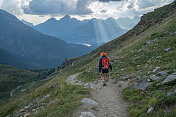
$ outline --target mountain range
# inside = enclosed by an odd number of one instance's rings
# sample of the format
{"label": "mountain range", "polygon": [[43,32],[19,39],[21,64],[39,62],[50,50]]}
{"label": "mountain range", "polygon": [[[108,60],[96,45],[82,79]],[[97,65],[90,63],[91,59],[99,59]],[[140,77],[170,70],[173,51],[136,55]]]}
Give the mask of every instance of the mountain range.
{"label": "mountain range", "polygon": [[30,23],[23,20],[24,23],[32,27],[40,32],[44,34],[53,36],[61,39],[65,41],[70,43],[74,43],[87,44],[94,45],[95,48],[103,44],[104,43],[108,42],[117,37],[118,37],[134,27],[140,20],[140,17],[137,17],[137,16],[132,19],[128,18],[118,18],[120,19],[109,18],[105,20],[102,20],[94,18],[89,20],[85,20],[81,21],[75,18],[72,18],[68,15],[65,16],[59,20],[54,19],[56,18],[51,18],[44,22],[35,26]]}
{"label": "mountain range", "polygon": [[65,59],[65,58],[78,56],[83,55],[91,51],[92,50],[88,47],[80,44],[75,44],[67,43],[55,37],[49,36],[50,35],[45,35],[34,29],[26,25],[14,16],[3,10],[0,10],[0,48],[9,52],[15,57],[24,62],[31,65],[30,69],[44,69],[49,68],[60,65]]}

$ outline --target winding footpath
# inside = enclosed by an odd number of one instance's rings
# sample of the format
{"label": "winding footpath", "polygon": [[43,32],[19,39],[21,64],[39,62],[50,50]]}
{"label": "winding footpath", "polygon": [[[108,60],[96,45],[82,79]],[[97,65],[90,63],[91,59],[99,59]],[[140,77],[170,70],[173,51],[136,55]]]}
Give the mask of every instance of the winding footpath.
{"label": "winding footpath", "polygon": [[[91,90],[91,96],[88,101],[90,103],[86,103],[82,102],[83,104],[78,109],[73,112],[73,117],[128,117],[127,109],[128,105],[122,98],[122,90],[129,84],[126,82],[121,81],[116,84],[113,79],[109,79],[108,85],[106,86],[102,86],[102,81],[100,80],[97,82],[89,83],[85,83],[81,82],[76,79],[77,77],[80,73],[79,73],[71,75],[67,78],[67,82],[72,84],[75,85],[84,85],[86,89],[87,88],[90,88]],[[92,104],[96,103],[95,104],[95,105]]]}

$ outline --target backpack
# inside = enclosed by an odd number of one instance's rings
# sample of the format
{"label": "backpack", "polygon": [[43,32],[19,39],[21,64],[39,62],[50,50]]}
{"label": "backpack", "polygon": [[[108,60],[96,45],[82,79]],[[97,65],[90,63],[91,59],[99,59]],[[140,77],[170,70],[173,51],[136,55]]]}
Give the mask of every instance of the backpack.
{"label": "backpack", "polygon": [[109,59],[107,58],[102,58],[102,69],[109,69]]}

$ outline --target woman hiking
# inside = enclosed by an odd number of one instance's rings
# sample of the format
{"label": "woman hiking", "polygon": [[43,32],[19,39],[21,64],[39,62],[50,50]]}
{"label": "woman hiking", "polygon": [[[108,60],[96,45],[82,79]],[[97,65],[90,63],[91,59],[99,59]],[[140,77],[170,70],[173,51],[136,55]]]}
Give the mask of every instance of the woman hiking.
{"label": "woman hiking", "polygon": [[109,67],[112,71],[112,66],[110,62],[109,63],[109,59],[105,56],[107,56],[107,53],[103,53],[103,51],[100,55],[101,57],[99,61],[99,72],[101,77],[103,81],[103,86],[106,86],[107,82],[108,82],[107,75],[109,71]]}

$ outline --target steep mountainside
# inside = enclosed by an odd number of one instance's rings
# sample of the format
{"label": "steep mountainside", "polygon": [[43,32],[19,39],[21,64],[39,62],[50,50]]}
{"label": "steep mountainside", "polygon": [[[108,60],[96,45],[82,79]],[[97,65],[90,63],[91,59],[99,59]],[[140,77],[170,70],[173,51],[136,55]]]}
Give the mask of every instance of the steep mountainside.
{"label": "steep mountainside", "polygon": [[18,67],[19,68],[29,68],[29,66],[28,65],[24,63],[20,60],[11,54],[7,51],[2,49],[0,49],[0,64],[7,64]]}
{"label": "steep mountainside", "polygon": [[7,11],[0,10],[0,26],[1,24],[0,31],[0,48],[4,49],[8,51],[15,56],[26,63],[30,64],[32,66],[36,66],[31,69],[44,69],[56,66],[62,63],[65,59],[66,58],[70,57],[79,56],[87,53],[90,52],[89,48],[85,46],[76,44],[69,44],[57,38],[49,36],[42,34],[41,33],[26,25],[19,20],[14,16],[6,12]]}
{"label": "steep mountainside", "polygon": [[[102,52],[107,52],[110,59],[113,65],[113,71],[111,72],[111,76],[116,82],[127,83],[128,87],[123,90],[123,96],[125,100],[130,102],[128,112],[130,117],[174,117],[176,113],[176,90],[175,92],[176,85],[175,81],[176,81],[176,33],[176,0],[175,2],[155,10],[154,12],[148,13],[141,17],[141,21],[134,28],[124,35],[108,43],[103,45],[87,55],[77,58],[77,62],[74,58],[67,61],[71,65],[65,64],[61,68],[65,68],[52,74],[55,78],[41,87],[27,95],[23,98],[12,101],[7,104],[1,104],[0,112],[0,114],[5,116],[9,115],[13,115],[16,113],[23,115],[29,111],[31,116],[55,116],[59,115],[66,116],[71,116],[72,110],[79,106],[79,102],[83,96],[89,97],[87,86],[74,86],[65,82],[65,78],[69,76],[70,74],[79,73],[78,79],[91,84],[92,81],[97,81],[100,77],[98,71],[99,54]],[[44,105],[41,106],[44,108],[36,107],[36,103],[34,105],[32,102],[36,102]],[[31,103],[33,104],[27,111],[23,109]],[[92,110],[99,111],[95,106]],[[115,88],[124,87],[119,85]],[[25,111],[19,112],[20,108]],[[38,110],[33,113],[32,109]],[[119,92],[118,97],[122,94]],[[52,89],[48,87],[53,86]],[[3,110],[1,108],[4,107]]]}
{"label": "steep mountainside", "polygon": [[66,16],[57,21],[55,18],[52,18],[43,23],[36,26],[36,29],[45,34],[51,35],[62,39],[67,42],[76,43],[83,43],[83,44],[87,43],[93,45],[100,45],[113,39],[123,34],[128,30],[132,28],[138,23],[140,19],[139,17],[135,17],[134,19],[125,18],[116,20],[114,18],[110,18],[106,20],[99,20],[94,18],[90,20],[85,20],[81,21],[74,18],[70,18],[70,16]]}

